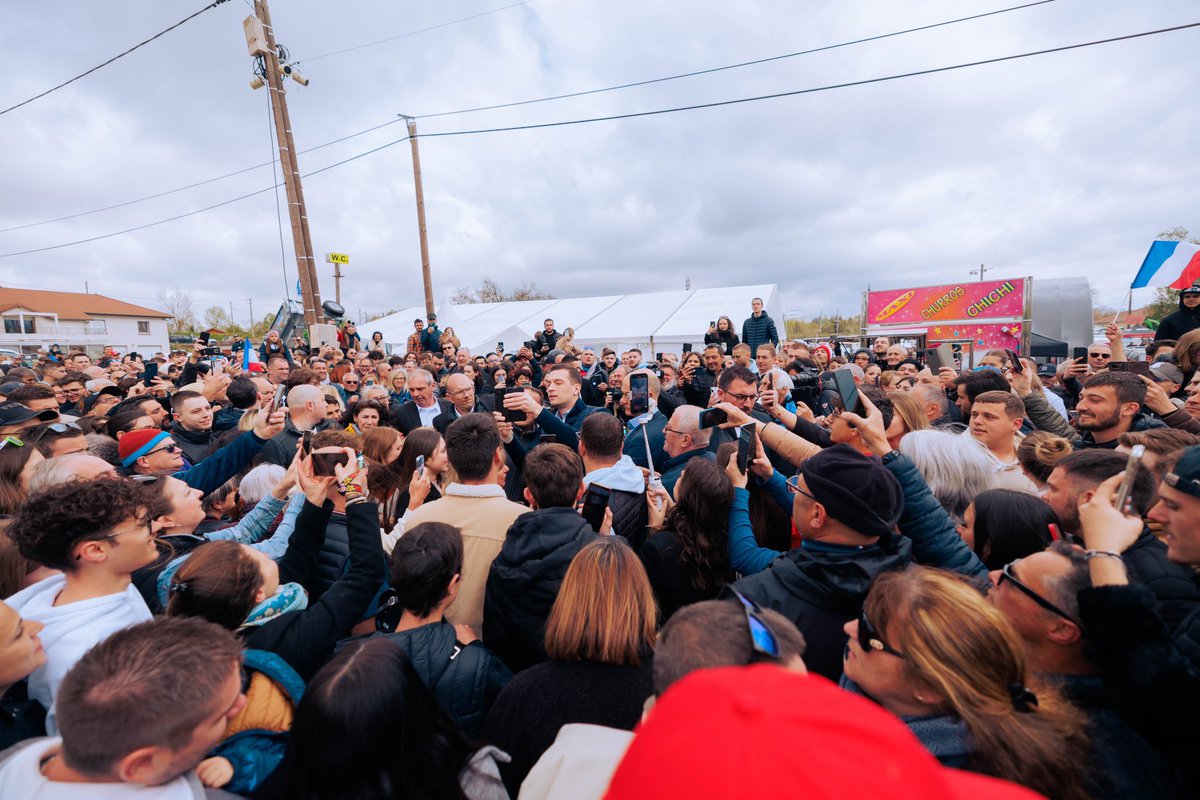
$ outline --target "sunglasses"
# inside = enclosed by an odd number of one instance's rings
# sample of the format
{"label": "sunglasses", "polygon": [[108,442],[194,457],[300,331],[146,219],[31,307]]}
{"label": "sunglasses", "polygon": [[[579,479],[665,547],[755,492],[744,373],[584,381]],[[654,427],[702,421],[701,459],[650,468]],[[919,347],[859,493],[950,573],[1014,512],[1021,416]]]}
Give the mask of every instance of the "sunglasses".
{"label": "sunglasses", "polygon": [[1016,578],[1012,568],[1021,559],[1017,559],[1003,566],[1001,570],[997,586],[1001,585],[1006,581],[1010,583],[1017,589],[1043,608],[1072,622],[1076,622],[1069,614],[1043,597]]}
{"label": "sunglasses", "polygon": [[1089,353],[1088,356],[1090,358],[1111,359],[1111,353],[1100,353]]}
{"label": "sunglasses", "polygon": [[9,435],[0,440],[0,449],[2,449],[6,446],[11,445],[18,447],[23,447],[25,443],[18,437]]}
{"label": "sunglasses", "polygon": [[906,656],[886,643],[870,621],[864,609],[861,613],[858,622],[857,636],[859,644],[864,651],[872,651],[883,652],[907,660]]}
{"label": "sunglasses", "polygon": [[758,604],[746,597],[729,585],[729,589],[742,605],[745,613],[752,646],[755,652],[775,661],[781,659],[781,653],[778,641],[775,635],[767,625],[760,615],[761,609]]}
{"label": "sunglasses", "polygon": [[165,452],[169,454],[175,454],[181,452],[181,448],[176,444],[172,443],[159,448],[157,448],[147,453],[146,456],[161,452]]}

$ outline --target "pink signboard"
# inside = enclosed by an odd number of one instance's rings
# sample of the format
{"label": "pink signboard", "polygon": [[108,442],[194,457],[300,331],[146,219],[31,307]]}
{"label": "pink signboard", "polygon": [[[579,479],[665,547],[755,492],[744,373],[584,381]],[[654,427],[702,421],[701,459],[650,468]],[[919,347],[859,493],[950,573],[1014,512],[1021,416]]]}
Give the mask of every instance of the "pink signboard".
{"label": "pink signboard", "polygon": [[1023,319],[1026,299],[1026,279],[1011,279],[1007,280],[972,282],[908,289],[868,292],[867,297],[867,315],[864,321],[867,327],[894,325],[932,324],[942,322],[1008,319]]}

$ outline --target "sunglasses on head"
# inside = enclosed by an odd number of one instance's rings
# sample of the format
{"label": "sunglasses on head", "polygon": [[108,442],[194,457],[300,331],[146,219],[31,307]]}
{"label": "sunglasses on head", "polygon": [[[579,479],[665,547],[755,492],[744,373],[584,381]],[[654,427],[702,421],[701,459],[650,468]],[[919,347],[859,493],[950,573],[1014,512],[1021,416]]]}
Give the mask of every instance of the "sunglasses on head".
{"label": "sunglasses on head", "polygon": [[746,597],[730,585],[729,589],[742,605],[746,616],[747,624],[754,652],[772,660],[779,660],[781,656],[779,644],[775,635],[767,625],[760,615],[761,609],[758,604]]}
{"label": "sunglasses on head", "polygon": [[1017,589],[1043,608],[1070,621],[1076,622],[1069,614],[1054,604],[1017,579],[1013,571],[1013,566],[1021,559],[1017,559],[1004,565],[1001,570],[997,586],[1001,585],[1006,581],[1010,583]]}
{"label": "sunglasses on head", "polygon": [[6,436],[0,439],[0,449],[3,449],[5,446],[12,445],[16,447],[23,447],[25,443],[23,440],[15,436]]}

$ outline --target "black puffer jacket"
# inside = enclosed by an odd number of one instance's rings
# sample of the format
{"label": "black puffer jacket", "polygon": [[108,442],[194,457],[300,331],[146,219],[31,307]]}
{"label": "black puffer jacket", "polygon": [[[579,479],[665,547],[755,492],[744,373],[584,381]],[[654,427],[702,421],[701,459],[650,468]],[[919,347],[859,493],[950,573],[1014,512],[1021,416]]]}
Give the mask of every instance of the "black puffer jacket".
{"label": "black puffer jacket", "polygon": [[721,347],[723,355],[732,355],[733,348],[739,344],[740,340],[737,334],[732,329],[725,331],[718,331],[714,333],[706,333],[704,339],[704,345],[715,344]]}
{"label": "black puffer jacket", "polygon": [[1200,307],[1189,309],[1184,305],[1182,295],[1179,300],[1179,310],[1168,315],[1161,321],[1154,337],[1156,341],[1163,340],[1177,340],[1185,334],[1192,330],[1200,327]]}
{"label": "black puffer jacket", "polygon": [[370,638],[381,637],[401,647],[424,683],[431,691],[439,704],[469,737],[481,736],[483,721],[500,691],[512,678],[512,672],[478,639],[465,646],[459,642],[453,625],[443,620],[405,631],[371,634]]}
{"label": "black puffer jacket", "polygon": [[1185,619],[1200,606],[1200,590],[1195,581],[1196,573],[1189,568],[1172,562],[1167,558],[1167,548],[1148,528],[1144,528],[1141,535],[1123,554],[1130,582],[1146,585],[1153,593],[1158,603],[1158,613],[1170,631],[1176,631]]}
{"label": "black puffer jacket", "polygon": [[347,528],[347,519],[344,513],[334,512],[330,516],[326,529],[324,541],[318,554],[315,572],[311,580],[314,588],[319,595],[327,590],[340,576],[350,552],[349,536]]}
{"label": "black puffer jacket", "polygon": [[743,322],[741,338],[742,342],[750,347],[752,358],[757,352],[757,347],[762,344],[767,343],[778,346],[779,338],[774,322],[765,310],[758,316],[751,315]]}
{"label": "black puffer jacket", "polygon": [[198,464],[210,455],[212,450],[213,430],[197,431],[190,431],[179,425],[175,425],[170,432],[172,437],[181,449],[190,464]]}
{"label": "black puffer jacket", "polygon": [[794,622],[803,634],[807,644],[804,660],[809,670],[836,681],[841,674],[843,653],[847,640],[843,625],[860,614],[870,585],[879,574],[907,566],[912,560],[912,546],[909,538],[894,534],[877,544],[862,550],[831,552],[820,549],[795,548],[771,562],[769,569],[741,579],[733,585],[736,589],[765,608],[775,609]]}
{"label": "black puffer jacket", "polygon": [[545,660],[544,643],[545,624],[570,562],[579,551],[598,536],[581,516],[572,508],[550,508],[525,513],[519,516],[509,529],[501,550],[492,563],[485,590],[483,640],[516,673]]}
{"label": "black puffer jacket", "polygon": [[615,533],[625,538],[634,549],[639,549],[647,537],[648,509],[645,494],[619,490],[610,490],[610,494],[608,506],[612,513],[612,526]]}

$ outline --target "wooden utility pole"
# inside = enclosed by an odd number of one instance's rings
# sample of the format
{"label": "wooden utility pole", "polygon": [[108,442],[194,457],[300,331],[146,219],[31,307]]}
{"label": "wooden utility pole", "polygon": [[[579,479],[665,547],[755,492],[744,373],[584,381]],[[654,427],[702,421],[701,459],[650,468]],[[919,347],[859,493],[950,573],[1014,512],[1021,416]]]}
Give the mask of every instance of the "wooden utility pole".
{"label": "wooden utility pole", "polygon": [[323,316],[319,286],[303,193],[283,84],[285,76],[281,73],[278,48],[271,23],[267,0],[255,0],[254,6],[256,18],[261,24],[266,46],[261,52],[255,52],[254,43],[250,44],[252,56],[259,56],[264,60],[266,81],[269,88],[271,104],[287,198],[306,326],[311,326],[320,322]]}
{"label": "wooden utility pole", "polygon": [[979,275],[979,280],[982,282],[985,278],[986,269],[984,264],[981,264],[978,270],[970,270],[970,274],[975,275]]}
{"label": "wooden utility pole", "polygon": [[422,184],[415,118],[404,115],[400,115],[406,122],[409,134],[412,154],[421,257],[426,311],[427,315],[434,313],[433,293],[428,248]]}

